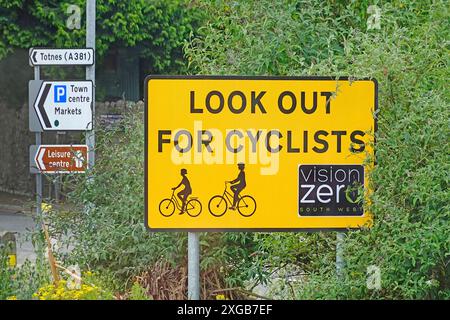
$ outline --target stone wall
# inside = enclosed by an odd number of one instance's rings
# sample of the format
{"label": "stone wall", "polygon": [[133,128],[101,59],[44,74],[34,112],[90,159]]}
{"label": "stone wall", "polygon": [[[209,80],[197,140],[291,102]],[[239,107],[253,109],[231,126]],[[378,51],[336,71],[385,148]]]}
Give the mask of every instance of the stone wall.
{"label": "stone wall", "polygon": [[1,114],[0,119],[0,187],[9,191],[17,191],[30,193],[33,185],[33,177],[29,174],[28,153],[28,149],[29,145],[34,144],[34,138],[32,133],[28,129],[28,110],[27,105],[20,108],[9,108],[4,104],[0,104],[0,111]]}

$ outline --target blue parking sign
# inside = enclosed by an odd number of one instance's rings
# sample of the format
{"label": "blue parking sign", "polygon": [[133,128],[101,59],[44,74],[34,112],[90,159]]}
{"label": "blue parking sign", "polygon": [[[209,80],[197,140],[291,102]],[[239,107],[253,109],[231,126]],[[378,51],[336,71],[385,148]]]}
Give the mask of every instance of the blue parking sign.
{"label": "blue parking sign", "polygon": [[65,85],[55,85],[54,88],[54,102],[57,103],[65,103],[67,100],[67,89]]}

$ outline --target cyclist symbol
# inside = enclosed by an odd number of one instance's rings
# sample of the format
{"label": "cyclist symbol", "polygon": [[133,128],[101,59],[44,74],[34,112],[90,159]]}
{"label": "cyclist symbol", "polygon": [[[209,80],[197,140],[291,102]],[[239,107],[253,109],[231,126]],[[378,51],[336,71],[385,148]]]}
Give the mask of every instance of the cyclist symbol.
{"label": "cyclist symbol", "polygon": [[[225,181],[225,187],[224,191],[222,195],[216,195],[211,198],[208,204],[208,208],[210,212],[213,216],[219,217],[225,214],[228,208],[228,205],[230,205],[229,209],[233,210],[237,209],[242,216],[247,217],[253,215],[256,210],[256,201],[252,196],[248,195],[240,196],[241,191],[246,187],[246,182],[244,168],[245,170],[245,165],[242,163],[238,163],[238,168],[240,171],[237,178],[231,181]],[[233,194],[227,190],[227,183],[234,184],[229,187],[233,193]]]}
{"label": "cyclist symbol", "polygon": [[[172,188],[172,193],[171,197],[162,200],[159,205],[159,211],[163,216],[168,217],[174,213],[176,208],[180,210],[179,214],[181,215],[185,212],[187,212],[189,216],[194,217],[198,216],[202,210],[202,206],[200,202],[196,197],[190,197],[189,201],[188,198],[192,193],[190,182],[186,176],[187,174],[187,170],[182,168],[180,173],[183,178],[182,179],[178,186]],[[179,188],[182,185],[184,185],[184,189],[178,193],[176,198],[175,196],[175,190]],[[177,197],[180,199],[178,201]]]}

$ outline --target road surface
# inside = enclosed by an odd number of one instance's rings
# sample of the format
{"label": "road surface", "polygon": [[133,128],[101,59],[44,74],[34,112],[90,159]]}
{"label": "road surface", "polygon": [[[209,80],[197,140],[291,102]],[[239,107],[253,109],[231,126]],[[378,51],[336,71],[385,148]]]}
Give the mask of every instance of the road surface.
{"label": "road surface", "polygon": [[18,266],[22,265],[26,259],[34,262],[36,257],[33,246],[31,240],[31,235],[30,230],[33,230],[35,228],[35,224],[31,216],[19,213],[15,213],[9,212],[5,210],[0,209],[0,233],[6,231],[17,232],[16,237],[17,241],[17,262]]}

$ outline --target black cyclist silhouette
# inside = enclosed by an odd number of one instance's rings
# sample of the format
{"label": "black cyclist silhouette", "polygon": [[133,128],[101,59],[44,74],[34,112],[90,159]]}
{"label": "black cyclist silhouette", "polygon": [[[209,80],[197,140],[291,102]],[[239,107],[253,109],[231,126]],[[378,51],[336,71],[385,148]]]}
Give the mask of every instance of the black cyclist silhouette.
{"label": "black cyclist silhouette", "polygon": [[246,182],[244,168],[245,170],[245,164],[243,163],[239,163],[238,165],[239,173],[236,179],[227,182],[234,184],[230,186],[230,188],[234,194],[232,207],[231,205],[230,210],[235,210],[239,197],[240,192],[246,187]]}
{"label": "black cyclist silhouette", "polygon": [[[218,217],[224,215],[227,210],[229,205],[230,210],[235,210],[236,208],[242,216],[247,217],[253,215],[256,210],[256,202],[254,198],[250,195],[246,195],[240,196],[241,191],[246,187],[245,168],[245,164],[239,163],[238,165],[239,173],[236,179],[229,181],[225,181],[225,187],[224,191],[222,195],[216,195],[211,198],[208,204],[208,208],[210,212],[213,216]],[[229,187],[233,194],[227,190],[227,183],[233,184]]]}
{"label": "black cyclist silhouette", "polygon": [[[162,215],[166,217],[170,216],[175,212],[175,208],[177,208],[181,211],[179,213],[180,215],[187,211],[189,216],[195,217],[199,215],[202,210],[202,206],[200,202],[196,197],[190,197],[189,201],[188,198],[192,193],[191,183],[187,177],[187,170],[183,168],[180,172],[182,179],[180,183],[175,187],[172,188],[172,194],[171,198],[167,198],[162,200],[159,205],[159,210]],[[177,197],[181,200],[179,202],[174,195],[175,190],[184,185],[184,189],[177,193]]]}
{"label": "black cyclist silhouette", "polygon": [[185,210],[186,201],[189,195],[192,194],[192,190],[189,179],[187,177],[187,170],[185,169],[181,169],[180,173],[182,177],[182,178],[181,182],[175,187],[171,189],[174,190],[174,191],[183,185],[184,189],[177,193],[178,198],[182,201],[182,206],[180,211],[179,214],[183,214]]}

